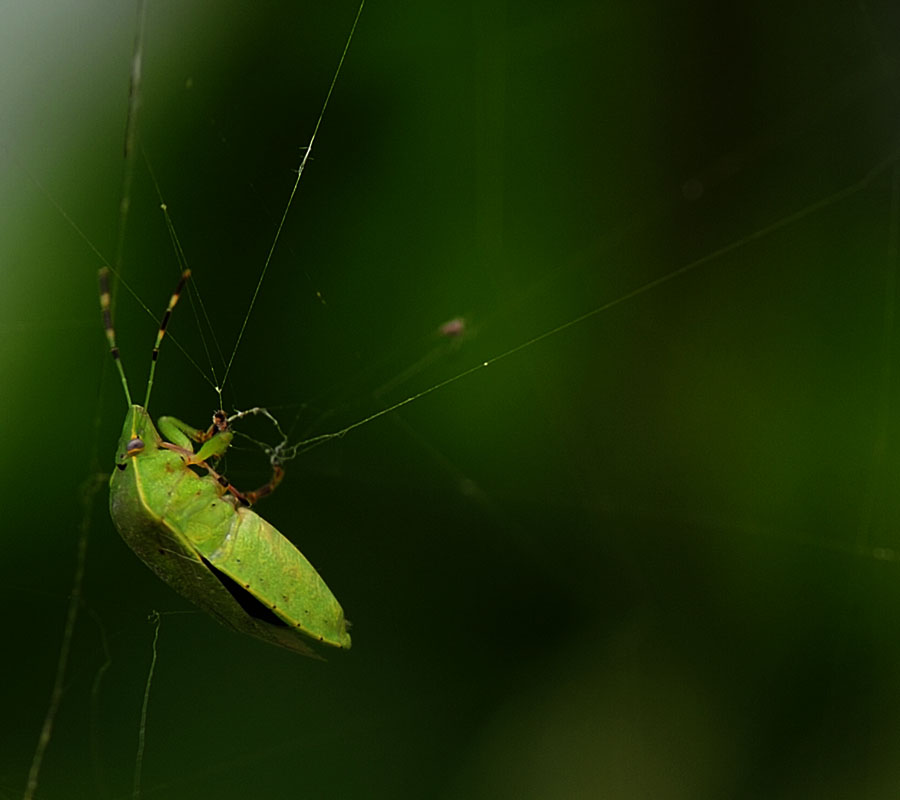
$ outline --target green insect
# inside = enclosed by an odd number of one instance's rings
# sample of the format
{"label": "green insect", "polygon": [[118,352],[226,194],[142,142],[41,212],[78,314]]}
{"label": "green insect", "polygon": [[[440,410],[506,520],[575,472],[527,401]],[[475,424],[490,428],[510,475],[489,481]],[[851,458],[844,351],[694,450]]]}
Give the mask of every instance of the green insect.
{"label": "green insect", "polygon": [[309,641],[347,650],[352,644],[342,608],[316,570],[288,539],[248,507],[276,488],[284,472],[275,464],[271,481],[253,492],[241,493],[213,468],[233,439],[225,412],[217,412],[209,429],[201,431],[171,417],[160,417],[156,429],[147,410],[159,348],[172,312],[191,272],[185,270],[163,317],[154,346],[144,406],[133,404],[117,346],[111,314],[108,269],[102,268],[99,275],[101,309],[105,331],[129,406],[116,453],[116,465],[110,479],[110,514],[119,534],[141,559],[165,582],[228,627],[311,657],[319,657]]}

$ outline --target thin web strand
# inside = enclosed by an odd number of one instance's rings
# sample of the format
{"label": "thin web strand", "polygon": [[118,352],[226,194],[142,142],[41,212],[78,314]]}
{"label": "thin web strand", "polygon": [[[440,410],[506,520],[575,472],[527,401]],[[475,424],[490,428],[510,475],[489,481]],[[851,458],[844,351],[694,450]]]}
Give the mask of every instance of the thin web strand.
{"label": "thin web strand", "polygon": [[[98,667],[91,684],[90,703],[90,748],[91,760],[98,796],[103,797],[109,794],[105,789],[106,782],[102,752],[101,718],[100,705],[103,680],[113,661],[104,624],[95,610],[87,609],[96,624],[104,659],[102,664]],[[107,482],[109,476],[102,474],[103,483]]]}
{"label": "thin web strand", "polygon": [[[100,262],[115,277],[119,287],[127,291],[142,311],[159,326],[160,320],[129,283],[122,276],[120,272],[116,269],[75,221],[62,207],[50,192],[23,164],[23,170],[32,182],[42,193],[69,226],[98,258]],[[178,348],[190,364],[215,391],[216,387],[215,383],[179,341],[176,336],[169,333],[168,337],[174,346]]]}
{"label": "thin web strand", "polygon": [[82,487],[83,511],[79,532],[75,566],[66,617],[51,694],[28,774],[23,800],[33,800],[37,789],[43,760],[51,740],[54,726],[64,692],[68,662],[82,600],[89,534],[95,497],[106,481],[108,475],[95,473],[91,475]]}
{"label": "thin web strand", "polygon": [[[193,309],[198,331],[215,388],[219,386],[219,382],[208,341],[211,337],[215,351],[222,366],[226,365],[226,360],[197,283],[194,277],[187,296]],[[181,273],[189,267],[188,260],[169,211],[168,206],[146,151],[142,149],[145,164],[154,186],[170,239]],[[218,393],[221,406],[221,392]],[[200,314],[196,313],[199,305]]]}
{"label": "thin web strand", "polygon": [[805,207],[713,251],[672,271],[641,285],[566,322],[556,326],[501,353],[334,432],[322,434],[300,442],[284,451],[283,457],[288,460],[330,440],[343,437],[348,433],[379,418],[395,411],[447,386],[580,324],[610,309],[653,290],[722,257],[770,235],[841,201],[863,190],[878,176],[895,163],[900,153],[894,152],[877,164],[859,180]]}
{"label": "thin web strand", "polygon": [[146,728],[149,699],[158,653],[157,649],[160,626],[160,615],[157,611],[153,611],[148,620],[154,627],[154,631],[152,643],[152,654],[142,702],[140,722],[138,732],[138,745],[134,769],[132,800],[139,800],[141,792],[142,771],[146,737]]}
{"label": "thin web strand", "polygon": [[222,384],[216,391],[223,389],[228,378],[239,347],[276,247],[298,189],[301,178],[311,154],[315,140],[346,57],[365,4],[365,0],[361,0],[343,50],[313,131],[297,172],[295,180],[258,279],[236,340],[223,377]]}
{"label": "thin web strand", "polygon": [[[219,405],[222,406],[220,386],[208,340],[212,339],[213,346],[223,366],[225,362],[225,358],[199,289],[194,282],[188,291],[188,298],[193,310],[198,332],[215,389],[219,396]],[[181,269],[187,269],[187,259],[178,236],[166,203],[161,202],[160,208],[163,213],[169,235]],[[197,313],[198,306],[200,314]]]}

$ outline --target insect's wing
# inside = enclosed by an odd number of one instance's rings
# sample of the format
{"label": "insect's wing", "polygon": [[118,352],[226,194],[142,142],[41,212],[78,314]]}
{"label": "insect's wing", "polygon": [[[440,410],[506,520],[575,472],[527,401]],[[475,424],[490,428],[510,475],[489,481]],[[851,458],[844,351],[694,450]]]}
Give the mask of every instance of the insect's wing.
{"label": "insect's wing", "polygon": [[297,548],[268,522],[247,508],[237,508],[235,521],[226,535],[212,548],[212,540],[192,542],[199,552],[218,570],[238,584],[286,624],[317,642],[348,650],[352,644],[342,608],[333,594],[315,569]]}

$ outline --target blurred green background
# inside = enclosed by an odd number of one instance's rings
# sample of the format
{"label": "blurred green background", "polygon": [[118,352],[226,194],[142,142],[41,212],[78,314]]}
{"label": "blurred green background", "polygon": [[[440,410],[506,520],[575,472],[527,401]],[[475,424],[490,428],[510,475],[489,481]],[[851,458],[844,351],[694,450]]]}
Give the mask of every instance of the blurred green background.
{"label": "blurred green background", "polygon": [[[93,506],[83,601],[59,715],[43,768],[38,798],[130,797],[142,694],[151,656],[150,610],[164,612],[149,712],[142,786],[145,798],[621,798],[896,797],[900,779],[900,458],[897,397],[898,41],[897,19],[888,0],[855,4],[380,3],[369,1],[228,382],[230,407],[269,406],[298,440],[352,423],[708,255],[699,266],[292,461],[284,486],[258,510],[295,541],[328,581],[353,623],[354,649],[315,663],[218,628],[175,595],[129,552],[109,523],[103,490]],[[55,201],[108,260],[114,258],[135,8],[126,2],[0,4],[0,454],[5,491],[0,588],[4,613],[0,798],[20,796],[50,693],[75,563],[85,479],[110,463],[125,407],[101,335],[94,277],[101,260],[53,207]],[[151,2],[148,6],[139,132],[222,347],[229,353],[356,11],[356,3]],[[179,273],[148,170],[137,163],[124,251],[124,276],[144,303],[159,315]],[[169,329],[201,371],[167,339],[150,408],[203,425],[217,402],[191,306],[183,305]],[[141,396],[156,323],[123,291],[116,320],[134,394]],[[247,487],[264,476],[264,461],[245,450],[228,473]],[[468,321],[461,341],[441,340],[437,327],[460,314]]]}

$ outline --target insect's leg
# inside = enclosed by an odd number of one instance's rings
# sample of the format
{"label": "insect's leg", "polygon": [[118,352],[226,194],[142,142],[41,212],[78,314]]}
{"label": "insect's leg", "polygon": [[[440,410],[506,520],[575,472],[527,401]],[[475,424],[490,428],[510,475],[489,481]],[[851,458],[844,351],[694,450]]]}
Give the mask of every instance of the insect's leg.
{"label": "insect's leg", "polygon": [[245,493],[245,498],[251,504],[255,503],[261,498],[273,492],[281,482],[284,476],[284,469],[277,463],[272,465],[273,469],[273,473],[272,477],[267,483],[253,491]]}
{"label": "insect's leg", "polygon": [[231,443],[233,436],[232,431],[224,431],[215,435],[211,438],[205,441],[190,460],[193,463],[204,462],[211,458],[217,458],[223,455]]}
{"label": "insect's leg", "polygon": [[[227,418],[223,411],[217,411],[213,416],[213,422],[206,431],[194,427],[174,417],[168,416],[162,416],[157,419],[159,429],[168,440],[184,449],[192,450],[191,442],[205,444],[198,452],[197,462],[215,456],[221,456],[230,444],[232,436],[228,429]],[[215,439],[217,443],[207,446],[205,445]]]}
{"label": "insect's leg", "polygon": [[242,505],[249,506],[255,503],[261,498],[273,492],[280,483],[284,475],[284,470],[279,464],[273,464],[273,474],[271,479],[264,485],[250,492],[241,492],[224,476],[218,473],[205,462],[201,465],[205,468],[227,492],[231,493]]}
{"label": "insect's leg", "polygon": [[172,416],[162,416],[157,419],[157,423],[159,430],[166,439],[183,449],[193,451],[193,447],[191,442],[199,442],[204,432],[189,425]]}
{"label": "insect's leg", "polygon": [[[244,505],[251,505],[261,498],[273,492],[283,479],[284,469],[278,464],[273,464],[273,475],[267,483],[250,492],[241,492],[224,477],[211,468],[208,461],[223,455],[231,443],[234,434],[227,428],[224,412],[217,412],[209,429],[205,431],[193,427],[174,417],[166,416],[159,417],[157,421],[160,432],[174,447],[167,448],[179,451],[186,463],[201,466],[206,469],[221,485]],[[194,453],[192,442],[202,443],[200,448]],[[164,442],[161,446],[166,447],[168,443]]]}
{"label": "insect's leg", "polygon": [[205,462],[199,465],[206,469],[211,476],[217,481],[224,491],[231,493],[242,505],[247,506],[251,505],[252,501],[243,493],[236,489],[225,476],[216,471]]}
{"label": "insect's leg", "polygon": [[193,452],[192,442],[202,443],[200,449],[189,458],[189,463],[200,463],[212,458],[222,456],[232,441],[233,435],[228,429],[216,433],[214,425],[207,431],[195,428],[174,417],[162,416],[157,421],[160,432],[172,443],[177,445],[179,449]]}

